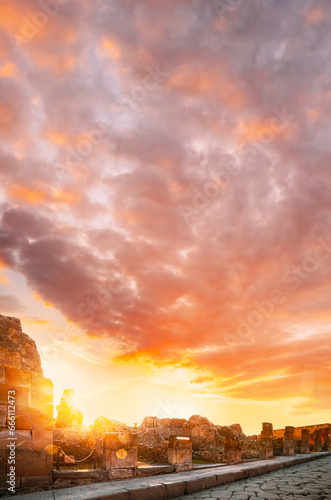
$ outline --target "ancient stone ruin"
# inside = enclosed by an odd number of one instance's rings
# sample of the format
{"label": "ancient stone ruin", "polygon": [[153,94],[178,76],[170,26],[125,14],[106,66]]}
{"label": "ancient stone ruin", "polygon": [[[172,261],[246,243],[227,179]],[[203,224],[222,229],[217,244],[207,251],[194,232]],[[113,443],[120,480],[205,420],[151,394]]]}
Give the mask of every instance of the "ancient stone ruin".
{"label": "ancient stone ruin", "polygon": [[180,472],[192,470],[193,467],[192,462],[192,439],[188,437],[180,437],[171,435],[169,439],[168,456],[168,463],[174,466],[176,472]]}
{"label": "ancient stone ruin", "polygon": [[239,424],[224,426],[215,425],[207,418],[195,415],[187,419],[146,417],[140,427],[131,428],[122,423],[100,417],[91,428],[74,429],[56,428],[55,444],[63,449],[63,463],[67,455],[72,457],[69,464],[82,462],[92,454],[93,474],[80,475],[74,470],[65,471],[64,479],[60,479],[59,471],[53,471],[53,383],[44,377],[38,352],[34,341],[22,331],[19,319],[0,316],[0,495],[11,486],[13,492],[20,488],[46,487],[60,480],[78,481],[105,481],[159,474],[158,467],[137,468],[137,460],[165,465],[167,473],[193,470],[192,462],[197,461],[201,464],[211,463],[236,464],[248,459],[270,459],[276,455],[292,456],[296,453],[330,451],[330,424],[294,428],[290,427],[274,431],[272,423],[263,423],[261,435],[249,437],[244,434]]}
{"label": "ancient stone ruin", "polygon": [[52,453],[53,441],[53,385],[51,380],[44,378],[39,355],[34,341],[22,331],[20,320],[15,318],[0,315],[0,464],[0,489],[5,490],[12,484],[6,481],[13,481],[14,488],[52,484],[53,457]]}
{"label": "ancient stone ruin", "polygon": [[286,428],[285,426],[285,431],[283,449],[283,455],[286,456],[294,456],[294,427],[292,426],[287,426]]}
{"label": "ancient stone ruin", "polygon": [[263,423],[262,425],[261,440],[261,458],[267,459],[273,457],[273,427],[272,423]]}
{"label": "ancient stone ruin", "polygon": [[138,438],[138,433],[126,432],[115,433],[107,433],[104,437],[103,458],[104,456],[103,465],[104,469],[109,470],[109,479],[117,479],[137,476],[137,460]]}
{"label": "ancient stone ruin", "polygon": [[331,443],[331,427],[329,426],[327,426],[324,430],[324,443],[325,451],[330,451]]}
{"label": "ancient stone ruin", "polygon": [[314,439],[314,452],[321,452],[323,447],[322,446],[322,429],[316,429]]}
{"label": "ancient stone ruin", "polygon": [[230,429],[225,432],[224,452],[223,459],[224,462],[230,464],[236,464],[241,463],[242,459],[242,443],[239,437],[235,436]]}
{"label": "ancient stone ruin", "polygon": [[301,446],[300,451],[302,454],[306,454],[310,453],[310,433],[309,429],[302,429],[301,434]]}

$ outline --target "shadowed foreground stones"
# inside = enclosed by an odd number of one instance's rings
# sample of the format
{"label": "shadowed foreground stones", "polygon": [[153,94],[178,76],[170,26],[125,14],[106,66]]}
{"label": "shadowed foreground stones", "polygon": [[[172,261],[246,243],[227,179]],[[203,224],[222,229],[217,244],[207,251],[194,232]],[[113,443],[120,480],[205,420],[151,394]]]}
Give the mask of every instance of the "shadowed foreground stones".
{"label": "shadowed foreground stones", "polygon": [[[326,482],[321,485],[320,470],[325,472],[324,478],[331,477],[331,454],[320,453],[293,457],[280,457],[270,460],[225,467],[220,466],[210,470],[194,471],[151,478],[129,480],[71,488],[66,490],[56,490],[52,492],[53,496],[48,496],[48,492],[22,496],[22,500],[106,500],[150,500],[175,499],[192,500],[192,498],[210,498],[238,500],[245,498],[256,498],[282,500],[289,498],[306,498],[310,500],[320,500],[329,498],[327,489],[331,484]],[[325,488],[325,495],[315,496],[315,490],[320,494]],[[279,479],[276,485],[274,477]],[[299,475],[300,470],[304,470],[303,474]],[[308,464],[304,462],[313,462]]]}
{"label": "shadowed foreground stones", "polygon": [[[16,487],[40,486],[51,484],[51,476],[53,465],[52,447],[53,443],[53,385],[51,380],[44,378],[39,355],[34,341],[22,331],[20,320],[15,318],[0,315],[0,490],[4,491],[8,487],[6,475],[10,472],[8,438],[15,438],[15,465]],[[15,406],[15,430],[11,432],[8,414],[8,407]],[[8,401],[8,393],[14,395],[15,401],[12,406]],[[14,437],[10,433],[14,431]]]}

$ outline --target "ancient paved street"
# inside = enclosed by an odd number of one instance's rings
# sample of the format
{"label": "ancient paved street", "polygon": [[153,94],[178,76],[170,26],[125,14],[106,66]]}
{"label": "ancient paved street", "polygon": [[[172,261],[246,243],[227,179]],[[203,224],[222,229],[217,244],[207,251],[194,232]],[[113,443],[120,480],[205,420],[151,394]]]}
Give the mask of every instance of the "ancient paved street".
{"label": "ancient paved street", "polygon": [[331,500],[331,456],[316,461],[283,469],[260,476],[250,478],[225,485],[179,497],[180,500],[206,499],[239,500],[263,499],[268,500],[303,499],[312,500]]}

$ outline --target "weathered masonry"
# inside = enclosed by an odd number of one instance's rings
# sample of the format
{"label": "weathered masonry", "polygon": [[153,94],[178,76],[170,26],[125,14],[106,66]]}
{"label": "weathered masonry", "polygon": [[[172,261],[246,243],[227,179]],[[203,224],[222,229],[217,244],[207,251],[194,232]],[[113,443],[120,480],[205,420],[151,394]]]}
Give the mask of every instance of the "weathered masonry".
{"label": "weathered masonry", "polygon": [[137,433],[127,432],[114,432],[112,433],[106,433],[104,437],[103,446],[103,468],[108,471],[109,479],[117,479],[137,476],[137,461],[138,439]]}
{"label": "weathered masonry", "polygon": [[179,437],[173,435],[169,437],[168,458],[168,463],[174,466],[176,472],[180,472],[192,470],[193,467],[192,462],[192,439],[189,437]]}
{"label": "weathered masonry", "polygon": [[[11,484],[15,484],[15,488],[51,484],[53,463],[52,453],[53,437],[53,385],[51,380],[44,378],[39,355],[34,341],[22,331],[20,320],[15,318],[0,315],[0,491],[6,490]],[[15,475],[15,482],[8,483]]]}
{"label": "weathered masonry", "polygon": [[273,424],[271,423],[263,423],[262,426],[263,426],[261,434],[261,458],[268,459],[273,457]]}

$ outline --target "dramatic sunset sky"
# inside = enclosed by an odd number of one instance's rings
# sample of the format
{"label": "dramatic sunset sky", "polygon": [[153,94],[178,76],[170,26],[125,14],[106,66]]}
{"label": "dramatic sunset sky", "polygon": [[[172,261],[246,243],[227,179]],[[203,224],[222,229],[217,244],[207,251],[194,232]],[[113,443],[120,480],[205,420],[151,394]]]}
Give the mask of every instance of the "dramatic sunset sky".
{"label": "dramatic sunset sky", "polygon": [[100,415],[133,424],[148,415],[186,418],[198,413],[221,425],[239,422],[247,434],[260,431],[262,421],[272,421],[275,427],[330,422],[331,392],[331,122],[331,3],[323,0],[1,0],[0,29],[0,179],[0,313],[21,318],[23,330],[37,342],[45,374],[54,381],[56,405],[64,388],[73,388],[87,425]]}

